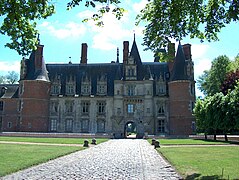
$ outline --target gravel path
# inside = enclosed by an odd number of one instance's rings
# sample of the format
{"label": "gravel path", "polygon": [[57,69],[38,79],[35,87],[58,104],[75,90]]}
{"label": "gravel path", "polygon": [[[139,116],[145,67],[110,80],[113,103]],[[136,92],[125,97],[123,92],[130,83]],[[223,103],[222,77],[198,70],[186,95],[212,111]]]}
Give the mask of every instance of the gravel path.
{"label": "gravel path", "polygon": [[175,171],[156,151],[146,140],[134,139],[121,139],[119,140],[110,140],[106,142],[79,152],[74,153],[48,162],[1,178],[0,179],[27,179],[31,180],[40,179],[76,179],[87,180],[91,179],[98,180],[127,180],[148,180],[179,179],[181,178]]}

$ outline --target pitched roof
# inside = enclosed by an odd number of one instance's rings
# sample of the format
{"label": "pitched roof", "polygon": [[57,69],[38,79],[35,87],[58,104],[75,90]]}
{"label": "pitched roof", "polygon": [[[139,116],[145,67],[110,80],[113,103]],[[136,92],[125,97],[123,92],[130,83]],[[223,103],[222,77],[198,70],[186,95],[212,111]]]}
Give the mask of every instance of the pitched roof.
{"label": "pitched roof", "polygon": [[186,71],[185,66],[186,62],[184,53],[183,48],[181,44],[182,43],[179,43],[176,55],[174,62],[174,66],[173,67],[171,79],[172,81],[181,80],[187,80],[188,78],[185,71]]}
{"label": "pitched roof", "polygon": [[17,98],[18,96],[18,94],[19,84],[0,84],[0,98]]}

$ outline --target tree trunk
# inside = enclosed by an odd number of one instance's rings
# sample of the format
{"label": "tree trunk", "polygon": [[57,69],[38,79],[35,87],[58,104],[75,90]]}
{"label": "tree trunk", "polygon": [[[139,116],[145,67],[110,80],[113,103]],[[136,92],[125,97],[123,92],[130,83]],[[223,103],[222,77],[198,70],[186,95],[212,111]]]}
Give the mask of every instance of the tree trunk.
{"label": "tree trunk", "polygon": [[205,140],[207,140],[207,133],[204,133],[205,137]]}
{"label": "tree trunk", "polygon": [[225,138],[225,141],[228,142],[228,140],[227,133],[224,134]]}

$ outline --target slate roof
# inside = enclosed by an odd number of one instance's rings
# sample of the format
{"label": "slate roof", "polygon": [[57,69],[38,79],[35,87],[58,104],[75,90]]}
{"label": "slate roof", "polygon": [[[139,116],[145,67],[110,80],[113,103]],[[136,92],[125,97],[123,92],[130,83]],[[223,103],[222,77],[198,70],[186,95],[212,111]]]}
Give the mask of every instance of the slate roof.
{"label": "slate roof", "polygon": [[0,98],[18,98],[18,96],[19,84],[0,84]]}
{"label": "slate roof", "polygon": [[188,79],[188,75],[187,77],[185,66],[186,68],[186,62],[184,53],[183,48],[181,44],[182,43],[179,43],[175,59],[173,68],[172,72],[171,81],[182,80],[186,80]]}
{"label": "slate roof", "polygon": [[25,61],[27,68],[26,77],[23,79],[28,80],[36,80],[49,81],[48,73],[46,68],[44,58],[42,61],[42,66],[41,70],[35,70],[35,57],[36,51],[33,51],[30,56],[30,58],[25,60]]}
{"label": "slate roof", "polygon": [[[114,96],[114,80],[125,80],[123,69],[124,69],[124,63],[106,63],[84,64],[75,64],[69,63],[67,64],[48,64],[46,65],[49,77],[51,82],[56,76],[60,76],[61,90],[61,94],[65,96],[66,82],[68,77],[73,77],[76,84],[76,94],[81,95],[81,84],[82,78],[86,77],[91,80],[91,94],[96,96],[97,90],[97,79],[104,74],[107,78],[107,96]],[[135,62],[137,65],[137,80],[148,80],[152,78],[155,79],[160,77],[160,75],[165,79],[163,80],[168,80],[169,74],[168,65],[167,63],[153,62],[142,62],[139,53],[135,39],[130,52],[130,56],[134,57]]]}

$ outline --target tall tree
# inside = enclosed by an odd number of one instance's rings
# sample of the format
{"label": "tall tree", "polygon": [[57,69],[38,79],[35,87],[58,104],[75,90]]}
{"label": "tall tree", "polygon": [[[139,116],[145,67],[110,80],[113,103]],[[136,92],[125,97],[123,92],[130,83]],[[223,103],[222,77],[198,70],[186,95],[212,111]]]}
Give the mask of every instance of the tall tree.
{"label": "tall tree", "polygon": [[227,74],[225,79],[221,86],[221,90],[225,95],[231,90],[235,89],[236,86],[238,81],[239,81],[239,70],[238,70],[234,72],[231,72]]}
{"label": "tall tree", "polygon": [[7,83],[10,84],[15,84],[18,80],[19,78],[19,74],[14,71],[9,71],[7,75],[5,77],[7,78],[5,78]]}
{"label": "tall tree", "polygon": [[231,62],[227,56],[223,55],[224,56],[219,56],[212,61],[212,65],[209,71],[204,71],[203,75],[200,76],[198,81],[200,90],[206,95],[213,95],[216,93],[221,92],[221,86],[224,81],[226,77],[226,74],[229,72],[230,68],[230,64]]}
{"label": "tall tree", "polygon": [[[149,0],[149,2],[141,12],[137,19],[137,24],[141,21],[146,22],[145,31],[144,44],[150,49],[155,52],[160,48],[168,43],[168,38],[181,39],[188,35],[192,38],[196,37],[202,40],[218,40],[217,33],[230,22],[239,20],[239,1],[235,0],[164,0]],[[6,46],[17,51],[19,54],[24,56],[30,53],[32,49],[36,49],[37,39],[36,20],[49,17],[54,13],[54,6],[52,0],[0,0],[0,17],[4,18],[2,25],[0,27],[0,34],[8,35],[11,39],[11,42],[7,43]],[[98,25],[102,25],[102,18],[105,13],[110,12],[114,14],[119,20],[125,10],[119,7],[121,0],[68,0],[70,1],[67,5],[68,9],[82,5],[95,8],[97,4],[103,6],[90,18],[96,21]],[[109,9],[109,4],[114,4],[116,5],[114,9]],[[102,3],[107,3],[107,5],[102,5]]]}
{"label": "tall tree", "polygon": [[144,44],[152,50],[157,53],[159,47],[164,46],[167,42],[168,38],[181,39],[189,35],[192,38],[196,37],[202,40],[206,40],[210,41],[214,40],[218,40],[217,33],[224,27],[232,21],[239,21],[239,1],[235,0],[173,0],[175,1],[167,0],[151,0],[141,12],[141,13],[138,17],[138,23],[141,21],[146,21],[147,23],[145,30]]}
{"label": "tall tree", "polygon": [[36,20],[43,19],[41,18],[46,18],[54,13],[54,7],[52,3],[51,5],[51,0],[38,0],[40,1],[32,0],[0,0],[0,17],[4,18],[2,25],[0,27],[0,33],[9,36],[12,40],[4,46],[6,46],[17,51],[19,54],[24,56],[29,54],[34,48],[35,50],[38,43],[37,36],[38,32],[36,29]]}

